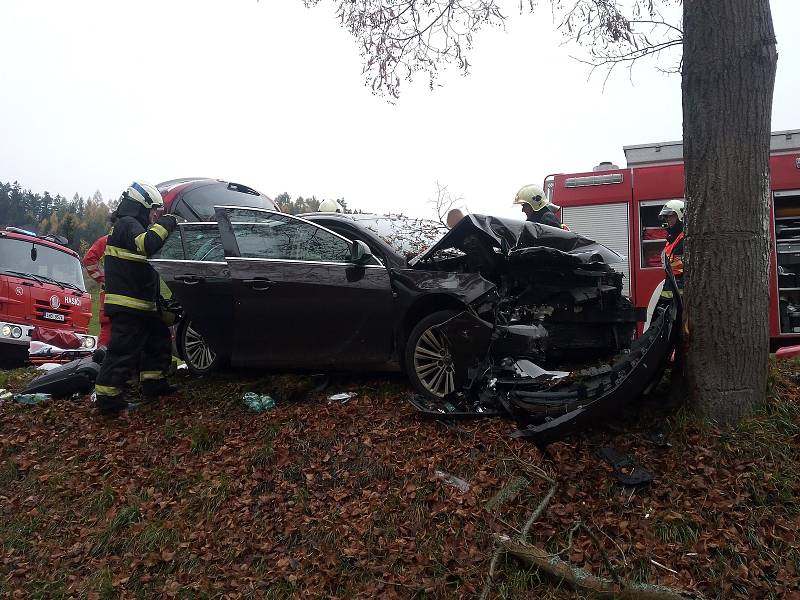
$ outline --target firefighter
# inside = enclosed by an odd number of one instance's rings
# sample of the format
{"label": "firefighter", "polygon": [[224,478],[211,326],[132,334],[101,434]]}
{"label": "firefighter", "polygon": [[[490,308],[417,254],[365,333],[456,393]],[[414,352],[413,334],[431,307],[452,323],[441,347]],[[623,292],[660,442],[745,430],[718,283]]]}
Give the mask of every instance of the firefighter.
{"label": "firefighter", "polygon": [[680,200],[670,200],[664,206],[659,214],[663,226],[666,230],[667,234],[667,242],[664,251],[669,261],[679,289],[683,290],[683,280],[684,268],[683,264],[684,244],[684,229],[683,225],[684,213],[684,201]]}
{"label": "firefighter", "polygon": [[[105,297],[103,262],[102,261],[106,247],[108,235],[104,235],[96,240],[88,250],[83,258],[83,263],[89,276],[100,286],[99,301],[99,315],[100,333],[98,343],[98,347],[107,347],[110,340],[111,330],[110,320],[105,313],[104,307]],[[113,226],[115,220],[113,215],[108,218]]]}
{"label": "firefighter", "polygon": [[447,212],[446,219],[446,224],[448,229],[452,229],[456,225],[464,218],[464,213],[460,209],[456,208]]}
{"label": "firefighter", "polygon": [[561,228],[562,226],[558,218],[550,208],[550,203],[541,187],[534,184],[530,184],[521,188],[517,193],[513,203],[515,205],[521,205],[522,209],[526,216],[527,221],[538,223],[554,227]]}
{"label": "firefighter", "polygon": [[127,382],[134,378],[138,372],[144,398],[149,399],[176,392],[176,388],[167,382],[166,373],[171,363],[171,336],[161,314],[158,275],[147,262],[147,258],[159,250],[177,223],[174,215],[162,215],[150,226],[151,210],[163,206],[162,196],[152,184],[135,180],[122,195],[119,206],[115,212],[117,219],[109,234],[103,260],[105,280],[105,312],[111,320],[111,339],[96,382],[97,405],[100,415],[113,416],[129,406],[124,393]]}
{"label": "firefighter", "polygon": [[344,212],[343,208],[339,202],[335,200],[326,199],[320,203],[318,208],[318,212],[331,212],[342,213]]}

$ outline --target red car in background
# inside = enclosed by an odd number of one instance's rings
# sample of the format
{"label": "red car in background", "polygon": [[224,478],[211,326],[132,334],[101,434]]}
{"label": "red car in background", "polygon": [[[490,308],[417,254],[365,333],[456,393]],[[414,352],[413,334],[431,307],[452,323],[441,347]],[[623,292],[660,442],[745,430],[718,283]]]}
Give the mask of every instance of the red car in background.
{"label": "red car in background", "polygon": [[195,177],[176,179],[160,183],[156,186],[164,200],[164,212],[175,214],[189,222],[208,221],[214,219],[214,205],[238,206],[245,208],[257,208],[281,212],[279,206],[269,197],[254,189],[244,185],[217,179]]}

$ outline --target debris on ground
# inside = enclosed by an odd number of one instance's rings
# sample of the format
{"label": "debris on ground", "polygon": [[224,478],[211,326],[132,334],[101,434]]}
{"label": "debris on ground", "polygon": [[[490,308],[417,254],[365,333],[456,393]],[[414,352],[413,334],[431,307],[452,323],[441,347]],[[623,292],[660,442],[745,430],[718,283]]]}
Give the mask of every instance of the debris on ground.
{"label": "debris on ground", "polygon": [[633,487],[648,484],[654,479],[654,475],[645,469],[632,458],[611,447],[603,447],[597,452],[600,458],[612,467],[614,477],[621,483],[626,486]]}
{"label": "debris on ground", "polygon": [[253,392],[248,392],[243,395],[242,400],[249,409],[254,412],[263,412],[275,408],[276,404],[274,399],[268,395],[260,395]]}
{"label": "debris on ground", "polygon": [[352,398],[357,396],[357,393],[351,392],[342,392],[344,393],[339,393],[328,396],[328,401],[340,402],[343,404],[350,400]]}
{"label": "debris on ground", "polygon": [[434,477],[442,481],[447,484],[457,488],[462,492],[467,493],[470,489],[470,484],[463,479],[440,470],[436,470],[434,473]]}
{"label": "debris on ground", "polygon": [[14,395],[13,399],[16,403],[24,405],[33,405],[42,403],[48,401],[52,399],[52,395],[44,393],[35,393],[31,394],[18,394]]}

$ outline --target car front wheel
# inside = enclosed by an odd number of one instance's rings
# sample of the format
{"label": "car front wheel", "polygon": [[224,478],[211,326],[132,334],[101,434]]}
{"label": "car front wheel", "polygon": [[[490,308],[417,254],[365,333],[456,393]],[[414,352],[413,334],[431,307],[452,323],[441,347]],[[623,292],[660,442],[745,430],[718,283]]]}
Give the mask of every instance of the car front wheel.
{"label": "car front wheel", "polygon": [[456,390],[464,376],[463,365],[459,365],[453,354],[450,342],[438,326],[459,313],[450,309],[433,313],[422,319],[411,332],[407,342],[405,354],[405,365],[408,376],[413,386],[424,396],[434,399],[439,399]]}
{"label": "car front wheel", "polygon": [[221,357],[209,346],[201,334],[194,329],[190,320],[183,320],[180,325],[177,334],[178,349],[182,358],[186,363],[189,370],[196,375],[205,375],[217,369],[222,361]]}

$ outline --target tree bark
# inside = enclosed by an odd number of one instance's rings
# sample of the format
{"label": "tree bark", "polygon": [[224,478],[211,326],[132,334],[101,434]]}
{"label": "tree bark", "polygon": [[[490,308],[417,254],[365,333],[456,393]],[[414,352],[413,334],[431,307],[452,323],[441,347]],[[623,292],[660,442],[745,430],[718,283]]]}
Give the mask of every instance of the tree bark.
{"label": "tree bark", "polygon": [[768,223],[770,211],[769,151],[772,101],[777,60],[776,43],[768,0],[684,0],[684,45],[682,77],[684,154],[686,179],[686,271],[687,387],[691,403],[705,415],[724,424],[733,424],[749,413],[764,397],[768,367],[769,253]]}

